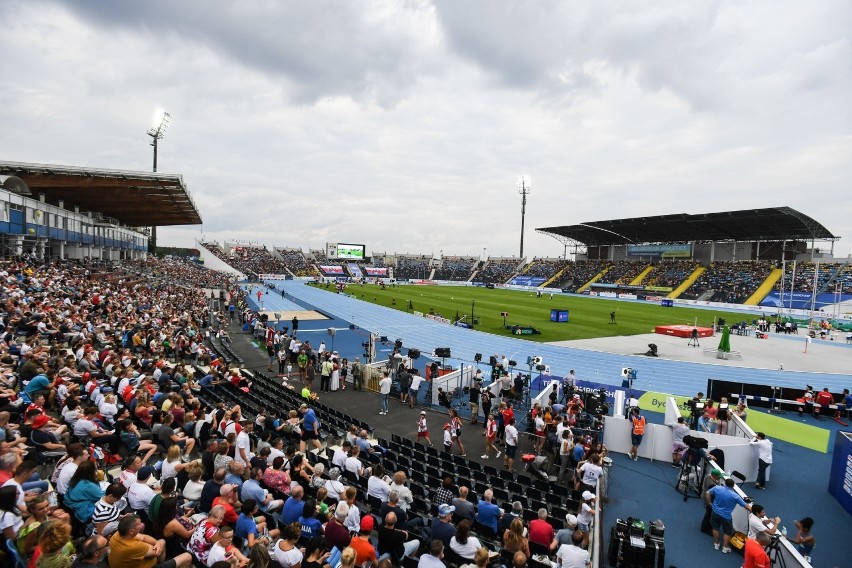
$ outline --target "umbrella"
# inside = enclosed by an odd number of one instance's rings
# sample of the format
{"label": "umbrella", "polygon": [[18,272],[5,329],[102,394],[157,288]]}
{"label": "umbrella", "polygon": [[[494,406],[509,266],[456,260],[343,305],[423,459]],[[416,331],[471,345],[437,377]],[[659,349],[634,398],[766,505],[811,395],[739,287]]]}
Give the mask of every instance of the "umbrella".
{"label": "umbrella", "polygon": [[726,325],[723,329],[721,338],[718,347],[718,351],[728,353],[730,353],[731,349],[730,342],[730,327]]}

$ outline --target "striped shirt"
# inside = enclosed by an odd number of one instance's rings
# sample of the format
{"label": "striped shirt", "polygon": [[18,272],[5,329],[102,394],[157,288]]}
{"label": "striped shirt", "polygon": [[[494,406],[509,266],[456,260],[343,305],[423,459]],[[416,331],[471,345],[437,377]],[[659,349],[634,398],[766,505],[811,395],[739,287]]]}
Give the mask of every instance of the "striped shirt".
{"label": "striped shirt", "polygon": [[95,505],[92,521],[95,525],[102,522],[112,522],[118,520],[121,510],[118,505],[121,504],[123,509],[124,503],[118,502],[114,504],[108,504],[102,497]]}

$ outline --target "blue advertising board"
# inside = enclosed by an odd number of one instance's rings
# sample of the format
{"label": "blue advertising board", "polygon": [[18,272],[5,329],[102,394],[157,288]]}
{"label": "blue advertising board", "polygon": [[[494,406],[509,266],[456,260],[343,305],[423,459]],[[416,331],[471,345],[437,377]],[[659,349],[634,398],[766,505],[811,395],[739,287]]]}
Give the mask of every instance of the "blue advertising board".
{"label": "blue advertising board", "polygon": [[852,516],[852,432],[844,431],[838,431],[836,435],[829,480],[829,491],[847,512]]}
{"label": "blue advertising board", "polygon": [[627,256],[631,257],[635,256],[648,257],[677,258],[688,258],[692,256],[692,245],[688,244],[666,244],[662,245],[627,245]]}
{"label": "blue advertising board", "polygon": [[551,309],[550,321],[557,322],[569,322],[569,310],[559,309]]}
{"label": "blue advertising board", "polygon": [[538,277],[526,276],[521,275],[513,278],[510,282],[510,284],[522,286],[527,286],[536,287],[540,286],[546,282],[547,278],[542,277]]}
{"label": "blue advertising board", "polygon": [[[782,292],[774,291],[769,293],[759,304],[761,307],[778,307],[796,309],[811,309],[813,298],[812,292],[792,292],[786,291]],[[819,293],[813,303],[816,310],[838,303],[846,302],[852,300],[852,294],[847,294]]]}

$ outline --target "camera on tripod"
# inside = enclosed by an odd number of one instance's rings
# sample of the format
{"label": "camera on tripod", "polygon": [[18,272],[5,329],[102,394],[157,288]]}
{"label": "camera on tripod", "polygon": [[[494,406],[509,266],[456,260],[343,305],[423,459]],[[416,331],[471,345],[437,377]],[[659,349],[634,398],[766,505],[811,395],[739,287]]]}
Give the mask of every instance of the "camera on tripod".
{"label": "camera on tripod", "polygon": [[709,442],[707,439],[693,436],[689,435],[685,435],[683,439],[683,443],[691,450],[706,450],[709,446]]}
{"label": "camera on tripod", "polygon": [[691,398],[688,402],[690,409],[692,417],[700,417],[703,413],[705,407],[705,403]]}

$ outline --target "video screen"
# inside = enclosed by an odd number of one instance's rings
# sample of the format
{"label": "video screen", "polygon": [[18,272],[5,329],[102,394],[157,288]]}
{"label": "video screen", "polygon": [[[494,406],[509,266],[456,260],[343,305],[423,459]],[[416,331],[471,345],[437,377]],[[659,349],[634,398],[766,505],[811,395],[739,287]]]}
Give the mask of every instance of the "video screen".
{"label": "video screen", "polygon": [[337,259],[361,260],[365,260],[365,245],[339,243],[337,245]]}

